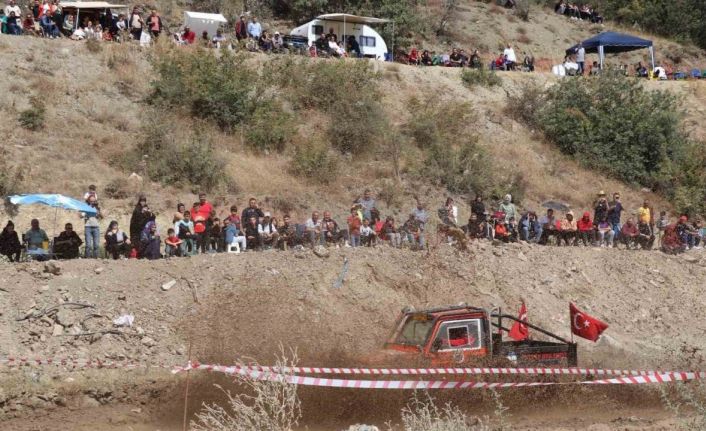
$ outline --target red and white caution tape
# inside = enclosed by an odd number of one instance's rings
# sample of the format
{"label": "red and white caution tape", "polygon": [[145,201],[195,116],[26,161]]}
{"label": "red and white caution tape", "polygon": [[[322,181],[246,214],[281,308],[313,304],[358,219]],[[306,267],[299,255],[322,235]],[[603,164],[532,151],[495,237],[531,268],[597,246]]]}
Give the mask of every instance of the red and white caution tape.
{"label": "red and white caution tape", "polygon": [[[410,368],[396,369],[374,368],[336,368],[314,367],[286,367],[282,368],[262,366],[250,366],[244,365],[239,367],[249,370],[275,373],[317,375],[401,375],[407,376],[430,375],[584,375],[607,376],[628,376],[651,375],[663,373],[662,371],[605,369],[585,368],[454,368]],[[216,367],[219,365],[208,365],[193,363],[205,369],[209,367]]]}
{"label": "red and white caution tape", "polygon": [[397,380],[356,380],[310,377],[288,374],[280,374],[271,371],[257,370],[252,367],[228,366],[197,364],[188,364],[184,367],[175,367],[172,372],[177,373],[192,370],[202,370],[240,375],[254,380],[281,381],[291,384],[306,386],[363,389],[486,389],[585,384],[639,384],[662,383],[693,380],[706,378],[706,372],[669,372],[646,375],[621,377],[591,381],[553,382],[487,382],[453,381]]}
{"label": "red and white caution tape", "polygon": [[50,366],[80,368],[100,368],[123,369],[150,368],[156,368],[173,369],[173,367],[165,363],[145,363],[128,360],[116,360],[86,359],[58,358],[36,358],[14,357],[7,357],[5,358],[0,358],[0,366],[12,367],[35,366]]}

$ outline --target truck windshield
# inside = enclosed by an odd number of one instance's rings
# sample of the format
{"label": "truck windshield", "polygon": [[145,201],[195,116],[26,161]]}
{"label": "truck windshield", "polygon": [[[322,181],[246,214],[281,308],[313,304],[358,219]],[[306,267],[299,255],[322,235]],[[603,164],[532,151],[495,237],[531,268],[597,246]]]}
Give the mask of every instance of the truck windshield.
{"label": "truck windshield", "polygon": [[416,319],[413,315],[407,317],[405,322],[396,339],[395,338],[395,343],[401,344],[418,345],[422,346],[425,342],[433,326],[433,320],[429,319],[423,319],[425,320]]}

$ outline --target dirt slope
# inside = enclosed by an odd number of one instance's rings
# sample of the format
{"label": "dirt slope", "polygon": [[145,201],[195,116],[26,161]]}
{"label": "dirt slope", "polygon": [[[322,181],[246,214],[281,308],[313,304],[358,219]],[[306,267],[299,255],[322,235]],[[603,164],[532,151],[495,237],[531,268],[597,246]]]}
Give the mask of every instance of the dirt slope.
{"label": "dirt slope", "polygon": [[[6,291],[0,292],[0,356],[54,357],[127,359],[142,363],[182,364],[186,361],[190,344],[193,358],[203,362],[231,363],[237,357],[248,357],[269,364],[281,345],[297,348],[303,365],[354,365],[355,358],[374,352],[384,340],[399,310],[406,305],[420,307],[463,302],[486,307],[499,306],[513,313],[522,297],[527,301],[531,321],[568,336],[567,302],[574,301],[611,325],[600,343],[579,342],[581,366],[653,368],[675,364],[676,352],[683,346],[703,347],[704,325],[693,316],[703,315],[706,305],[703,280],[706,275],[706,254],[697,251],[684,257],[667,257],[658,252],[630,252],[606,249],[552,248],[517,245],[495,247],[481,242],[468,254],[460,254],[445,245],[427,254],[385,248],[332,250],[330,258],[319,258],[308,252],[272,252],[237,255],[216,255],[156,262],[100,262],[78,261],[62,263],[60,275],[44,275],[42,264],[1,265],[0,278]],[[69,372],[51,368],[16,370],[0,369],[3,391],[2,414],[6,419],[67,404],[80,409],[89,408],[98,402],[117,405],[146,403],[150,416],[160,418],[179,408],[179,384],[184,382],[159,370]],[[85,321],[83,330],[113,329],[110,320],[124,313],[135,314],[134,326],[102,337],[53,335],[56,318],[14,319],[67,301],[89,303],[96,308],[70,311],[59,316],[65,334],[72,334],[89,313],[101,315]],[[305,420],[309,414],[309,423],[345,423],[365,416],[364,402],[359,410],[318,410],[316,394],[305,392]],[[331,287],[341,271],[344,256],[351,261],[342,289]],[[213,399],[213,388],[206,381],[196,392],[204,399]],[[394,406],[371,414],[378,419],[395,419]],[[162,291],[160,285],[174,278],[178,283],[168,291]],[[629,409],[630,403],[616,402],[615,409]],[[391,406],[403,399],[395,394]],[[616,400],[609,390],[604,395]],[[153,396],[163,401],[154,405]]]}

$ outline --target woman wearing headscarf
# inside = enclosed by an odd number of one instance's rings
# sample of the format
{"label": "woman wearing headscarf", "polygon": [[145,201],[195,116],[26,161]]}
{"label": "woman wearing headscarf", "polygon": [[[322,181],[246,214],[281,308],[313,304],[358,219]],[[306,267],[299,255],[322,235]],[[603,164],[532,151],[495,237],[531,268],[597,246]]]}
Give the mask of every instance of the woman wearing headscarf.
{"label": "woman wearing headscarf", "polygon": [[17,233],[14,229],[14,223],[9,220],[6,226],[0,234],[0,253],[8,258],[12,262],[18,262],[20,259],[21,251],[22,247]]}
{"label": "woman wearing headscarf", "polygon": [[130,240],[126,234],[120,229],[117,221],[111,221],[105,235],[106,247],[106,252],[116,260],[121,257],[128,257],[131,249]]}
{"label": "woman wearing headscarf", "polygon": [[149,260],[153,260],[161,258],[160,248],[161,246],[161,241],[157,231],[156,223],[153,221],[148,221],[141,234],[141,241],[140,256]]}
{"label": "woman wearing headscarf", "polygon": [[[134,209],[130,222],[130,238],[136,239],[141,237],[142,232],[148,222],[155,220],[155,215],[148,208],[146,196],[140,196],[137,204]],[[134,247],[139,248],[139,242],[135,241]]]}

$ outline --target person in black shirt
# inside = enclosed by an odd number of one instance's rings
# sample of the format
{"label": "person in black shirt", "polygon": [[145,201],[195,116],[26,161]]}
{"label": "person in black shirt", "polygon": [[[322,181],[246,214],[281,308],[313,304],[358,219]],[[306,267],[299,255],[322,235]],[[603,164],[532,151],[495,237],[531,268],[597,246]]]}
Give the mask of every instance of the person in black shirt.
{"label": "person in black shirt", "polygon": [[[147,200],[145,196],[140,196],[139,200],[133,211],[133,213],[130,222],[130,238],[141,238],[142,231],[148,222],[154,221],[156,217],[149,209],[147,204]],[[133,245],[134,247],[138,246],[139,241],[135,241]]]}
{"label": "person in black shirt", "polygon": [[9,220],[7,224],[0,234],[0,253],[8,258],[12,262],[19,262],[22,248],[17,232],[14,229],[14,223]]}
{"label": "person in black shirt", "polygon": [[362,55],[359,44],[355,38],[356,37],[352,35],[348,37],[347,42],[347,51],[353,53],[355,53],[357,58],[361,58],[363,56]]}
{"label": "person in black shirt", "polygon": [[75,259],[79,257],[79,247],[84,243],[82,241],[74,230],[71,223],[66,223],[64,232],[61,232],[54,242],[54,251],[59,259]]}
{"label": "person in black shirt", "polygon": [[478,220],[485,220],[485,207],[480,194],[477,194],[474,200],[471,204],[471,212],[476,215]]}
{"label": "person in black shirt", "polygon": [[258,222],[255,216],[253,216],[242,220],[247,220],[247,223],[243,222],[245,235],[246,239],[247,250],[258,250],[261,246],[261,240],[258,227]]}
{"label": "person in black shirt", "polygon": [[264,217],[263,211],[257,206],[257,202],[255,198],[249,198],[249,206],[243,210],[241,217],[241,224],[246,225],[251,217],[255,217],[257,222]]}

